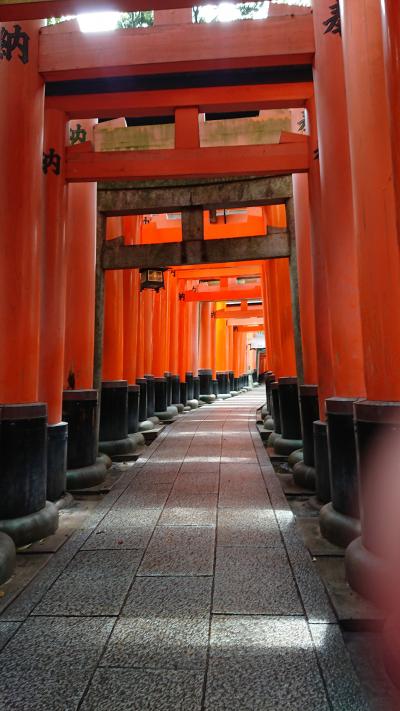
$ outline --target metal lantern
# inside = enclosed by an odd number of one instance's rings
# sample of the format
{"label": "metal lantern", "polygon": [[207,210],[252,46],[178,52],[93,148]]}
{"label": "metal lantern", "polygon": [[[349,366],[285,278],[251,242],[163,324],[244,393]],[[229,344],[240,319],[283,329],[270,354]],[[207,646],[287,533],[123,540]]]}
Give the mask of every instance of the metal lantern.
{"label": "metal lantern", "polygon": [[140,290],[147,289],[153,289],[158,292],[160,288],[164,288],[164,268],[144,268],[140,270]]}

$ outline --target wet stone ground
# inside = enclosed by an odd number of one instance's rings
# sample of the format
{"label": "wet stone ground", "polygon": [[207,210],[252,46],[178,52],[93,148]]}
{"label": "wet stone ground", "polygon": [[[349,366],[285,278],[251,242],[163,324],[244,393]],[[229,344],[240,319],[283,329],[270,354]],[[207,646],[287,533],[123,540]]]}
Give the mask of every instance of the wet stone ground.
{"label": "wet stone ground", "polygon": [[29,584],[0,608],[0,711],[254,711],[362,711],[371,708],[356,673],[337,618],[313,560],[297,531],[295,515],[285,496],[256,429],[256,410],[263,402],[263,391],[257,390],[190,412],[165,429],[133,466],[126,467],[108,494],[83,518],[79,526],[52,555],[47,556]]}

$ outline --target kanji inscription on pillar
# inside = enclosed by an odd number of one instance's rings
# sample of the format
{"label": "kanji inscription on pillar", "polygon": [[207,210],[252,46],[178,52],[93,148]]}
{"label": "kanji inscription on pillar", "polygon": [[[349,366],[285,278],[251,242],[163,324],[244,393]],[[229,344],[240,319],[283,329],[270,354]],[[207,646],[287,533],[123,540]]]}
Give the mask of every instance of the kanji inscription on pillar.
{"label": "kanji inscription on pillar", "polygon": [[61,170],[61,156],[56,152],[54,148],[50,148],[48,153],[43,153],[42,169],[44,174],[47,174],[50,168],[55,175],[59,175]]}
{"label": "kanji inscription on pillar", "polygon": [[341,22],[339,0],[330,6],[331,15],[328,19],[323,22],[323,24],[326,28],[324,34],[330,33],[335,34],[339,34],[341,37]]}
{"label": "kanji inscription on pillar", "polygon": [[29,42],[30,38],[28,34],[22,30],[21,25],[15,24],[13,33],[3,26],[0,29],[0,60],[11,61],[16,56],[23,64],[27,64],[29,61]]}
{"label": "kanji inscription on pillar", "polygon": [[75,128],[70,128],[70,141],[71,145],[74,145],[78,143],[83,143],[86,141],[87,135],[87,131],[78,122]]}

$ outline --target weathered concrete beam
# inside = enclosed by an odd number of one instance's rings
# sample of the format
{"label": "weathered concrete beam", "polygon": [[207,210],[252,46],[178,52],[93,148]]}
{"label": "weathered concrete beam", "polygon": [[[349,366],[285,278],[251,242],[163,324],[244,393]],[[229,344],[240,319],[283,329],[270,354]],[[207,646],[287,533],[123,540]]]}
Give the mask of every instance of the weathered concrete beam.
{"label": "weathered concrete beam", "polygon": [[106,241],[103,246],[102,257],[102,269],[127,269],[136,268],[172,266],[178,265],[244,261],[288,257],[290,253],[289,240],[287,232],[283,232],[263,237],[249,237],[213,240],[197,240],[173,243],[163,243],[143,245],[125,245],[122,237],[112,240]]}
{"label": "weathered concrete beam", "polygon": [[114,189],[109,185],[100,185],[98,189],[98,210],[108,215],[121,215],[170,212],[179,211],[188,206],[201,206],[205,209],[220,209],[234,207],[243,207],[281,203],[292,197],[292,179],[290,175],[243,179],[232,179],[226,182],[192,185],[172,185],[168,183],[163,188],[156,181],[153,188],[151,182],[144,187],[135,187]]}

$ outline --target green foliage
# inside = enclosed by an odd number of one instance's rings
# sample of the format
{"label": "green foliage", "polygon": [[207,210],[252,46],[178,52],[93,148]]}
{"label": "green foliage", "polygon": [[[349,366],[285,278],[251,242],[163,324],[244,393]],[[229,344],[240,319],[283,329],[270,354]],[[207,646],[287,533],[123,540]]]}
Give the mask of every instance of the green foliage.
{"label": "green foliage", "polygon": [[128,28],[132,28],[145,27],[152,26],[154,22],[154,15],[152,11],[139,11],[135,12],[127,12],[121,13],[121,17],[117,24],[117,27],[125,29]]}

